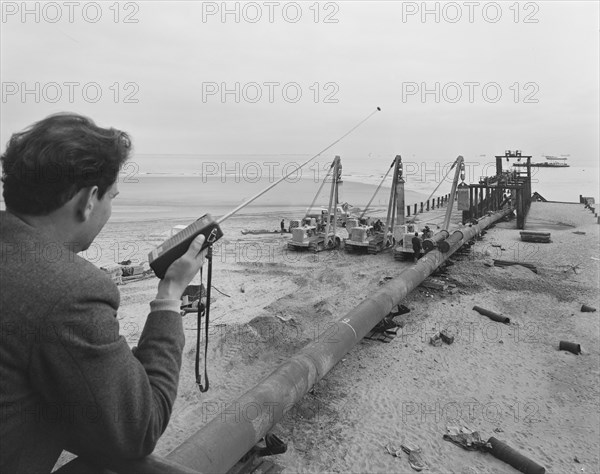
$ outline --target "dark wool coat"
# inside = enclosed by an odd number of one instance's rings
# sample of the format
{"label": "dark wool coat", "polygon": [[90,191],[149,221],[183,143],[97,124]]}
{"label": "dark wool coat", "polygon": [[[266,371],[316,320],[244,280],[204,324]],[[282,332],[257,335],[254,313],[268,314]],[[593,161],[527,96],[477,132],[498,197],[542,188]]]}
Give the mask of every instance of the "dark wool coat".
{"label": "dark wool coat", "polygon": [[69,245],[52,241],[42,233],[8,212],[0,212],[0,473],[50,472],[63,449],[98,460],[110,458],[137,458],[150,454],[167,425],[176,396],[184,339],[181,316],[158,301],[154,301],[134,354],[120,333],[116,316],[119,304],[119,290],[106,274],[68,249]]}

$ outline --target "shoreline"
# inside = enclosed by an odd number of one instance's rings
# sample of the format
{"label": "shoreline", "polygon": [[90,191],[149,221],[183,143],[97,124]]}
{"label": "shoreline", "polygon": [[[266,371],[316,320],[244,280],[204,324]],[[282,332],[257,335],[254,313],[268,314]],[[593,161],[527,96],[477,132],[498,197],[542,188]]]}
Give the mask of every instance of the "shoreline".
{"label": "shoreline", "polygon": [[[132,173],[120,173],[118,182],[121,193],[115,202],[113,221],[151,220],[158,216],[194,219],[207,212],[217,215],[226,213],[276,181],[281,176],[270,176],[261,178],[251,175],[224,174],[220,176],[206,176],[188,173],[141,173],[136,169]],[[302,212],[310,205],[326,172],[319,174],[317,181],[314,171],[307,170],[305,176],[298,180],[294,179],[284,180],[265,195],[253,202],[248,209],[243,209],[240,214],[260,214],[266,212]],[[554,171],[532,173],[532,193],[537,192],[552,202],[567,202],[574,194],[594,197],[598,202],[598,167],[572,167],[568,177]],[[356,173],[343,175],[345,184],[340,186],[340,202],[346,202],[359,208],[367,204],[385,173]],[[412,170],[407,168],[405,172],[405,201],[407,205],[425,201],[443,177],[437,170],[417,169]],[[374,202],[374,206],[386,207],[392,178],[388,176]],[[467,182],[477,181],[480,177],[473,168],[473,163],[467,163]],[[435,197],[449,193],[451,183],[448,177],[438,190]],[[316,205],[325,204],[328,200],[328,186],[325,186]],[[0,198],[0,210],[5,210],[5,202]],[[0,196],[2,189],[0,181]]]}
{"label": "shoreline", "polygon": [[[135,182],[124,182],[119,184],[120,195],[113,205],[112,222],[187,219],[195,219],[208,212],[215,217],[221,216],[253,198],[267,186],[273,184],[264,179],[256,182],[231,180],[223,182],[218,178],[206,180],[200,177],[185,177],[155,177],[151,178],[140,178]],[[308,179],[302,179],[291,183],[280,183],[265,195],[261,196],[239,211],[237,215],[276,215],[301,217],[314,200],[314,207],[327,206],[329,199],[330,187],[327,183],[319,192],[321,183]],[[339,203],[347,202],[353,209],[363,209],[371,200],[371,209],[387,208],[389,198],[390,188],[382,187],[373,200],[377,186],[360,182],[352,182],[348,181],[339,187]],[[406,194],[406,204],[412,204],[425,201],[428,195],[408,190]],[[435,196],[442,196],[442,191]]]}

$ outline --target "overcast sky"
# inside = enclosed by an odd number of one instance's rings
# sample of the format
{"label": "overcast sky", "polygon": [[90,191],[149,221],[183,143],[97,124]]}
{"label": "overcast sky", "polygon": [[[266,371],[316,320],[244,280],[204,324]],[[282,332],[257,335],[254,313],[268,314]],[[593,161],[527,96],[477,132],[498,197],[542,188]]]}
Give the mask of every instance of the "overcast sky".
{"label": "overcast sky", "polygon": [[392,158],[396,154],[426,160],[451,159],[462,153],[468,160],[483,154],[491,156],[508,148],[519,148],[530,154],[571,154],[571,163],[589,166],[599,161],[599,3],[595,1],[485,2],[364,2],[154,2],[31,2],[24,11],[22,2],[3,2],[1,41],[2,118],[1,131],[2,151],[10,134],[49,114],[63,110],[86,114],[102,125],[111,125],[131,133],[137,154],[313,154],[327,146],[380,106],[382,110],[330,151],[356,159]]}

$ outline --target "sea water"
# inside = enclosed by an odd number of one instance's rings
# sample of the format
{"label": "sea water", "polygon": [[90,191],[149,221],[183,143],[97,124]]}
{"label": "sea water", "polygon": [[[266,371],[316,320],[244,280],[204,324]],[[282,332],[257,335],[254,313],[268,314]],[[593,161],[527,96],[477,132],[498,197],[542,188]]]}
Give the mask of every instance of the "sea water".
{"label": "sea water", "polygon": [[[267,187],[274,187],[238,213],[243,214],[279,214],[284,217],[305,212],[307,207],[315,200],[315,206],[328,206],[330,185],[326,182],[316,199],[316,195],[330,168],[330,157],[319,157],[298,171],[297,167],[311,156],[304,155],[141,155],[132,157],[126,164],[119,176],[120,194],[113,207],[113,219],[122,220],[161,218],[191,218],[209,212],[216,216],[223,215],[248,200]],[[387,207],[392,180],[390,167],[393,157],[389,159],[346,160],[343,164],[342,176],[343,182],[339,189],[338,200],[362,209],[370,201],[379,185],[381,186],[370,207],[381,211]],[[562,168],[532,168],[532,191],[551,201],[579,202],[579,195],[594,197],[597,202],[599,197],[599,170],[597,166],[573,166]],[[454,172],[451,161],[423,162],[415,160],[403,162],[406,206],[424,201],[433,193],[433,198],[450,192]],[[495,174],[495,163],[466,159],[465,164],[465,183],[477,183],[481,177]],[[4,202],[0,199],[0,208],[4,210]],[[279,184],[273,184],[285,177]]]}
{"label": "sea water", "polygon": [[[118,184],[120,193],[113,205],[113,220],[143,220],[157,218],[194,218],[208,212],[217,218],[242,205],[274,183],[265,178],[250,181],[232,176],[225,179],[214,177],[206,178],[198,176],[164,176],[146,175],[123,181]],[[295,215],[302,217],[311,204],[316,208],[327,207],[331,196],[331,183],[327,181],[321,189],[321,183],[304,178],[297,180],[284,180],[240,210],[237,215],[271,215],[289,218]],[[370,208],[380,213],[388,206],[390,189],[382,186],[376,194],[377,186],[368,183],[346,180],[338,186],[338,201],[363,210],[371,200]],[[410,191],[405,194],[405,204],[413,204],[425,200],[427,196]]]}
{"label": "sea water", "polygon": [[[230,182],[235,177],[248,182],[258,177],[263,182],[272,183],[311,157],[307,155],[142,155],[133,158],[135,164],[129,168],[139,174],[181,176],[199,176],[206,179],[219,177],[222,182]],[[582,166],[572,157],[568,162],[571,167],[555,168],[542,168],[532,167],[532,192],[537,192],[549,200],[572,202],[579,202],[579,195],[594,197],[597,201],[600,197],[600,169],[597,161],[589,166]],[[435,195],[447,194],[450,190],[454,175],[453,160],[423,161],[414,157],[403,160],[403,173],[406,193],[418,193],[427,197],[437,188]],[[390,172],[382,184],[389,189],[392,179],[390,167],[394,157],[342,157],[342,176],[345,182],[353,182],[377,186],[381,183],[385,173]],[[495,159],[466,157],[465,162],[465,183],[477,183],[481,177],[494,175],[496,171]],[[290,182],[297,178],[320,183],[330,167],[334,155],[318,157],[285,182]],[[508,170],[509,162],[502,165]]]}

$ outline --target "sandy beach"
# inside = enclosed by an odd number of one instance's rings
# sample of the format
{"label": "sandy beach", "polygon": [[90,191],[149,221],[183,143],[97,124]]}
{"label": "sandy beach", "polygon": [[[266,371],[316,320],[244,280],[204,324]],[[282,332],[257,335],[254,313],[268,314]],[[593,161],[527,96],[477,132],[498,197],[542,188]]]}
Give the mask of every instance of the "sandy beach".
{"label": "sandy beach", "polygon": [[[463,256],[454,255],[445,275],[435,277],[456,286],[454,292],[419,287],[402,302],[412,311],[394,319],[403,327],[389,344],[363,339],[277,424],[273,432],[288,443],[287,453],[270,458],[288,472],[412,472],[406,454],[394,458],[385,448],[406,443],[421,446],[428,473],[510,473],[518,471],[488,454],[466,451],[442,439],[447,427],[462,425],[480,432],[483,439],[494,436],[554,472],[599,472],[600,418],[598,337],[600,329],[597,312],[580,312],[582,303],[599,309],[598,282],[598,220],[580,204],[533,203],[526,229],[552,232],[551,244],[522,243],[514,220],[497,224]],[[222,410],[324,330],[330,321],[335,321],[411,264],[395,261],[389,251],[374,255],[350,255],[340,250],[315,254],[287,252],[286,244],[290,234],[242,235],[241,230],[276,227],[280,215],[259,214],[232,218],[223,225],[225,236],[215,250],[208,364],[211,389],[202,395],[194,384],[196,315],[185,316],[186,342],[178,396],[170,423],[155,452],[164,456],[215,416],[244,416],[243,407],[238,415],[222,415]],[[98,239],[103,258],[126,257],[125,252],[142,255],[169,234],[164,221],[148,219],[133,226],[123,222],[110,223]],[[158,281],[154,278],[119,286],[122,298],[119,314],[121,330],[132,346],[137,341]],[[435,347],[428,343],[430,336],[445,328],[455,335],[454,344]],[[510,317],[510,325],[499,324],[472,310],[475,304]],[[526,262],[537,266],[537,274],[523,266],[493,267],[493,258]],[[580,356],[557,349],[561,339],[582,345]],[[420,215],[423,222],[435,221],[435,212]]]}

